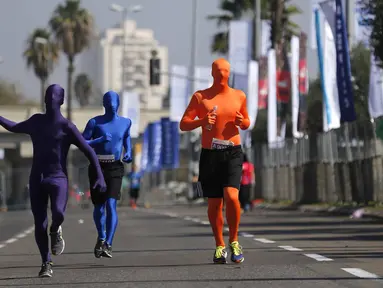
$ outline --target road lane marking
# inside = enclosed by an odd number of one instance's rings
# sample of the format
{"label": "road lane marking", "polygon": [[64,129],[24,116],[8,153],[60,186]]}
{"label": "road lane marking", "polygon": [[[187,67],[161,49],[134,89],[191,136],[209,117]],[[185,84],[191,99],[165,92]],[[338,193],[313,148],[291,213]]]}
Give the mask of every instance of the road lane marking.
{"label": "road lane marking", "polygon": [[303,251],[302,249],[293,247],[294,246],[278,246],[279,248],[289,251]]}
{"label": "road lane marking", "polygon": [[246,238],[253,238],[254,236],[255,235],[251,234],[243,232],[244,233],[240,233],[240,235]]}
{"label": "road lane marking", "polygon": [[351,274],[357,277],[367,279],[380,279],[382,278],[377,275],[358,268],[340,268],[346,272]]}
{"label": "road lane marking", "polygon": [[7,240],[2,243],[0,243],[0,249],[5,247],[8,245],[6,244],[11,244],[15,242],[19,239],[26,237],[26,236],[34,231],[34,226],[31,227],[20,233]]}
{"label": "road lane marking", "polygon": [[15,236],[15,237],[20,239],[26,237],[27,235],[27,233],[21,233]]}
{"label": "road lane marking", "polygon": [[320,262],[329,261],[333,261],[333,259],[329,258],[326,257],[318,254],[303,254],[306,256],[310,258],[315,259],[315,260]]}
{"label": "road lane marking", "polygon": [[275,243],[275,241],[266,239],[264,238],[254,238],[254,240],[262,243],[268,244]]}
{"label": "road lane marking", "polygon": [[210,222],[208,221],[201,221],[201,224],[206,225],[210,225]]}
{"label": "road lane marking", "polygon": [[11,238],[5,241],[6,244],[10,244],[15,242],[19,239],[15,238]]}
{"label": "road lane marking", "polygon": [[189,221],[192,219],[191,217],[187,216],[183,218],[184,220]]}

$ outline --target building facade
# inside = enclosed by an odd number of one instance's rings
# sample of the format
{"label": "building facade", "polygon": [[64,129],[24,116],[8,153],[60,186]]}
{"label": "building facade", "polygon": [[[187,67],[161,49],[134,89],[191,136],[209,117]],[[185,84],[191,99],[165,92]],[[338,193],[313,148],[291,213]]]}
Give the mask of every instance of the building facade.
{"label": "building facade", "polygon": [[[95,105],[100,105],[101,97],[96,95],[101,95],[109,90],[122,91],[123,85],[126,90],[134,91],[138,93],[140,98],[141,109],[157,110],[163,108],[163,102],[168,93],[169,87],[169,77],[165,74],[161,74],[161,84],[156,86],[150,86],[149,82],[150,70],[150,60],[154,50],[161,63],[161,71],[168,72],[168,47],[160,46],[158,42],[154,37],[153,30],[137,28],[136,22],[131,20],[126,20],[123,29],[119,24],[112,28],[107,29],[96,38],[93,41],[89,49],[82,54],[81,58],[80,68],[81,72],[87,74],[93,83],[93,92],[96,100]],[[125,54],[123,53],[124,49],[124,32],[126,36]],[[124,69],[124,79],[122,82],[122,69]],[[123,63],[123,54],[126,55]]]}

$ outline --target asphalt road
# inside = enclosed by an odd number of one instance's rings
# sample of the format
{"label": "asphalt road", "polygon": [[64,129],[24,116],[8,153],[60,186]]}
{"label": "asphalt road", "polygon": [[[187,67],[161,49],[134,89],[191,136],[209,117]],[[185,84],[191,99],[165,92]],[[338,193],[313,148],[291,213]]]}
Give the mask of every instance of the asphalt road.
{"label": "asphalt road", "polygon": [[[34,240],[32,226],[33,221],[29,212],[10,212],[0,214],[0,287],[170,287],[255,287],[259,288],[338,287],[383,287],[383,258],[383,234],[382,223],[371,220],[355,220],[344,217],[329,217],[290,212],[256,210],[242,217],[240,244],[244,247],[245,261],[241,264],[211,265],[214,248],[214,242],[206,215],[206,207],[168,206],[158,206],[151,209],[134,209],[122,208],[119,212],[119,225],[115,240],[113,259],[95,259],[92,252],[96,239],[91,210],[69,209],[64,226],[64,236],[67,245],[64,254],[54,258],[54,277],[49,279],[40,279],[36,277],[40,267],[40,260]],[[8,224],[15,219],[14,225]]]}

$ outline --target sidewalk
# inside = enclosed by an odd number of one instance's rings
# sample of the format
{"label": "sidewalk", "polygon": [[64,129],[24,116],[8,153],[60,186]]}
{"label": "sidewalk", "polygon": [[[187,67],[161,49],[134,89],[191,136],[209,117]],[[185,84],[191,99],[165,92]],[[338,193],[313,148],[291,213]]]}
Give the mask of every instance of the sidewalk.
{"label": "sidewalk", "polygon": [[338,216],[348,216],[352,217],[353,213],[355,213],[354,217],[358,218],[362,216],[364,218],[368,218],[383,219],[383,207],[368,207],[347,205],[343,206],[339,206],[327,204],[318,204],[298,205],[296,204],[270,203],[255,204],[253,208],[285,211],[299,211],[303,213],[317,213]]}

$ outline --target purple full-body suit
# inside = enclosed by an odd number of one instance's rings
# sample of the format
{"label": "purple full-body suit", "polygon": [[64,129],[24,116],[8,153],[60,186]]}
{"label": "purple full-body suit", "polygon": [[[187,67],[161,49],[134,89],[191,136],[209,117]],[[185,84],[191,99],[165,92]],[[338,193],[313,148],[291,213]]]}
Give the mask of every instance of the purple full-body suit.
{"label": "purple full-body suit", "polygon": [[18,123],[13,122],[0,116],[0,125],[10,132],[28,134],[31,138],[33,146],[33,161],[29,181],[31,208],[34,216],[35,228],[35,238],[42,258],[43,264],[51,260],[49,250],[48,233],[47,229],[48,223],[47,210],[49,197],[51,202],[52,222],[50,230],[56,232],[64,220],[64,215],[68,198],[67,157],[70,145],[73,144],[79,148],[89,160],[91,164],[96,168],[98,175],[97,181],[94,183],[94,187],[104,191],[106,186],[97,157],[93,149],[88,145],[86,141],[73,123],[63,117],[60,111],[60,107],[63,103],[64,99],[64,89],[60,86],[55,84],[48,87],[45,94],[46,114],[35,114],[25,121]]}

